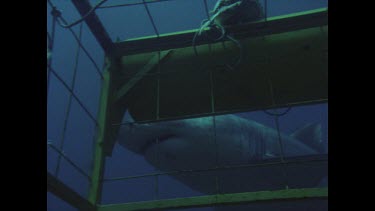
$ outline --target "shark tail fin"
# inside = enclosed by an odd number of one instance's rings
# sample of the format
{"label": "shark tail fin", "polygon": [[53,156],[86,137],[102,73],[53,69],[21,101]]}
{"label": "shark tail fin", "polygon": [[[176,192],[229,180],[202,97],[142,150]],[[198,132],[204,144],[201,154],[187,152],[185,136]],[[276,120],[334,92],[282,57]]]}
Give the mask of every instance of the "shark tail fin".
{"label": "shark tail fin", "polygon": [[319,123],[310,123],[312,124],[308,124],[302,128],[294,132],[291,136],[320,153],[325,153],[325,149],[324,144],[322,140],[322,135],[321,124]]}

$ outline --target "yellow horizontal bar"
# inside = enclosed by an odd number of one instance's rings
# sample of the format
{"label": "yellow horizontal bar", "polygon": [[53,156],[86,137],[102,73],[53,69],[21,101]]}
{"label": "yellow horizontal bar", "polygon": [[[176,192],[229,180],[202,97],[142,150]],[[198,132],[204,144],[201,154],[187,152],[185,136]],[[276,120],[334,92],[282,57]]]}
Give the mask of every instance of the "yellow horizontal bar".
{"label": "yellow horizontal bar", "polygon": [[248,192],[241,193],[221,194],[212,195],[206,196],[192,197],[149,201],[129,203],[105,205],[99,206],[98,211],[125,211],[123,210],[131,211],[142,210],[165,209],[177,208],[200,207],[210,206],[217,205],[226,205],[233,204],[257,202],[262,201],[285,200],[293,200],[307,198],[324,198],[328,199],[328,188],[305,188],[303,189],[293,189],[270,191]]}
{"label": "yellow horizontal bar", "polygon": [[[326,11],[329,9],[325,7],[326,8],[320,8],[312,10],[303,11],[301,12],[293,13],[277,16],[267,18],[267,21],[272,21],[282,19],[295,17],[300,16],[317,13]],[[182,34],[195,32],[200,29],[189,29],[191,30],[187,30],[175,32],[168,33],[162,34],[161,33],[159,37],[164,37]],[[124,41],[132,41],[148,39],[157,37],[156,35],[152,35],[150,36],[146,36],[134,38],[131,38]],[[262,22],[266,21],[263,19],[254,22],[252,23]]]}

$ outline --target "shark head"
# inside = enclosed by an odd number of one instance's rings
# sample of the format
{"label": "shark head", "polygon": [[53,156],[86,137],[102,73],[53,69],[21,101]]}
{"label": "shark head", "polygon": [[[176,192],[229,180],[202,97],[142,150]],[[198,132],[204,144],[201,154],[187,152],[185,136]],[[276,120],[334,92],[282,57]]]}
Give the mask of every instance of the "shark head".
{"label": "shark head", "polygon": [[[144,156],[147,161],[158,168],[166,170],[175,169],[188,169],[207,166],[215,161],[215,155],[212,151],[207,149],[213,148],[212,133],[212,118],[201,118],[197,119],[194,119],[171,121],[147,124],[134,124],[124,125],[120,130],[118,136],[118,142],[127,149]],[[197,166],[196,160],[201,160],[200,164]]]}

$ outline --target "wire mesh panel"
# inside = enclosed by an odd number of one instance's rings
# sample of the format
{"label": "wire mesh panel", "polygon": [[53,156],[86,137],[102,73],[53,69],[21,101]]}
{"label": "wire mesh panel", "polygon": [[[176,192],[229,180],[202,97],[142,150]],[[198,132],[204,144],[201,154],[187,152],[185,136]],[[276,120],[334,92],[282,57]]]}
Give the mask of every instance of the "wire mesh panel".
{"label": "wire mesh panel", "polygon": [[66,185],[74,190],[83,197],[85,198],[87,197],[90,183],[90,177],[84,176],[83,176],[81,172],[80,172],[69,163],[65,160],[62,160],[60,165],[60,172],[58,178]]}
{"label": "wire mesh panel", "polygon": [[[282,0],[284,1],[276,0],[267,0],[267,11],[268,17],[272,17],[276,16],[289,14],[291,13],[302,12],[308,10],[312,10],[321,8],[326,7],[328,7],[328,0],[306,0],[302,1],[296,0]],[[265,0],[262,1],[265,3]]]}
{"label": "wire mesh panel", "polygon": [[[136,153],[131,151],[124,152],[123,147],[116,145],[113,152],[112,156],[106,159],[106,166],[105,171],[104,178],[113,178],[130,177],[136,175],[143,175],[151,173],[156,171],[154,167],[147,162],[142,155]],[[124,162],[128,160],[130,162]]]}
{"label": "wire mesh panel", "polygon": [[137,178],[125,180],[110,181],[103,183],[103,194],[101,204],[112,204],[128,202],[134,202],[154,200],[155,198],[155,193],[154,188],[155,182],[153,177],[146,177],[142,178]]}
{"label": "wire mesh panel", "polygon": [[[54,176],[58,181],[65,185],[66,189],[72,190],[84,199],[88,196],[89,187],[91,183],[92,160],[93,154],[93,146],[97,125],[96,115],[98,108],[98,104],[99,94],[102,76],[101,70],[103,63],[103,51],[90,34],[91,33],[86,26],[82,23],[70,28],[64,28],[63,25],[67,20],[63,17],[68,17],[68,20],[80,17],[76,10],[70,2],[63,1],[47,1],[47,85],[47,98],[48,102],[47,119],[48,123],[47,132],[47,170],[49,174]],[[51,200],[53,201],[48,207],[49,210],[71,210],[57,200]],[[48,186],[54,188],[55,183]],[[94,51],[91,55],[89,50]]]}
{"label": "wire mesh panel", "polygon": [[[111,36],[113,40],[124,40],[137,37],[155,35],[144,9],[144,3],[147,3],[153,18],[160,33],[170,33],[187,30],[195,29],[200,26],[202,20],[207,19],[207,12],[213,10],[217,0],[193,0],[189,1],[177,0],[163,0],[159,1],[145,0],[146,1],[138,0],[134,1],[107,1],[97,9],[97,14],[103,22]],[[317,1],[311,0],[306,1],[290,0],[279,1],[275,0],[260,0],[259,2],[267,18],[282,15],[321,8],[328,6],[328,0],[321,0]],[[127,30],[122,30],[125,24]],[[130,17],[137,17],[136,21]],[[98,2],[91,1],[93,5]]]}
{"label": "wire mesh panel", "polygon": [[[121,93],[121,88],[119,88],[119,102],[128,107],[133,113],[133,117],[138,121],[156,120],[156,114],[162,119],[182,118],[191,115],[209,115],[212,111],[212,106],[216,107],[214,112],[237,112],[243,110],[255,110],[278,106],[284,106],[305,103],[324,102],[327,98],[327,61],[323,55],[327,47],[327,34],[323,27],[315,27],[296,31],[275,34],[253,38],[241,39],[242,52],[232,40],[219,43],[161,51],[164,56],[159,64],[157,58],[159,52],[154,52],[123,56],[121,61],[120,76],[125,84],[135,76],[143,78],[126,95]],[[147,67],[146,73],[139,72]],[[232,65],[236,65],[235,69],[231,71]]]}
{"label": "wire mesh panel", "polygon": [[[64,126],[64,120],[66,112],[68,106],[69,92],[65,88],[55,77],[51,77],[50,82],[50,93],[60,93],[57,95],[49,95],[49,98],[47,106],[47,123],[48,121],[47,130],[47,137],[52,140],[54,140],[54,143],[60,145]],[[58,110],[52,108],[56,108],[59,107]]]}
{"label": "wire mesh panel", "polygon": [[58,162],[58,157],[60,156],[58,152],[54,150],[49,147],[47,147],[47,171],[52,172],[54,172],[56,169]]}
{"label": "wire mesh panel", "polygon": [[[241,110],[259,110],[269,107],[298,103],[310,97],[326,97],[326,82],[318,79],[326,77],[325,59],[320,57],[322,48],[325,44],[326,28],[318,26],[314,28],[272,36],[263,35],[252,38],[236,39],[220,25],[213,25],[210,16],[216,1],[212,0],[183,1],[179,0],[155,1],[90,1],[95,7],[81,18],[65,20],[52,1],[48,1],[53,16],[51,32],[47,33],[48,41],[48,96],[49,111],[48,169],[64,182],[86,198],[89,186],[103,186],[103,194],[95,193],[101,204],[108,204],[218,194],[279,190],[294,188],[326,187],[328,183],[327,174],[327,140],[326,107],[295,109],[290,107],[279,110],[266,110],[248,113],[235,113]],[[134,50],[116,45],[114,57],[109,59],[112,77],[107,88],[102,94],[109,90],[108,106],[99,111],[109,116],[97,121],[99,90],[105,76],[101,70],[103,51],[93,45],[94,40],[83,22],[92,12],[98,13],[113,40],[119,41],[152,34],[156,44],[152,52],[121,55],[121,51]],[[251,20],[259,24],[274,16],[303,11],[308,7],[299,7],[297,2],[292,6],[273,1],[259,1],[257,7],[264,16]],[[96,151],[113,139],[117,142],[110,158],[106,158],[107,163],[102,182],[100,162],[95,162],[96,172],[91,176],[94,141],[99,126],[103,143],[99,143]],[[244,209],[305,209],[309,208],[308,203],[283,203],[276,204],[259,204],[242,207],[215,207],[215,210]],[[196,32],[186,32],[189,36],[179,49],[169,49],[161,45],[166,33],[199,28]],[[327,1],[316,1],[309,5],[309,9],[327,6]],[[209,29],[205,36],[211,41],[201,46],[200,33]],[[292,93],[297,88],[307,92],[294,99]],[[129,108],[122,123],[112,119],[119,119],[125,107]],[[72,36],[64,43],[58,42],[58,36],[64,37],[68,34]],[[326,201],[318,201],[315,206],[326,209]],[[300,71],[302,66],[312,70],[310,75]],[[244,43],[253,50],[243,51]],[[213,36],[217,26],[219,38]],[[314,87],[316,81],[322,82],[319,87]],[[314,53],[313,64],[308,63]],[[315,112],[319,112],[317,116],[307,115]],[[72,49],[76,49],[75,53],[67,53]],[[296,75],[304,80],[296,81]],[[218,115],[218,113],[234,113],[226,115]],[[170,120],[174,118],[185,118],[182,120]],[[128,16],[137,16],[137,20]]]}
{"label": "wire mesh panel", "polygon": [[[124,40],[137,37],[155,35],[151,22],[144,8],[144,2],[147,3],[151,14],[160,33],[168,33],[185,30],[194,29],[198,27],[203,19],[207,18],[204,8],[204,0],[199,0],[183,1],[179,0],[145,1],[140,0],[136,1],[109,1],[98,8],[97,13],[111,35],[113,40],[119,39]],[[211,9],[215,3],[215,0],[206,0]],[[131,17],[137,17],[137,20],[130,18]],[[125,25],[127,30],[121,28]],[[115,12],[116,17],[112,16]]]}
{"label": "wire mesh panel", "polygon": [[215,192],[216,188],[216,182],[211,172],[186,172],[172,175],[162,175],[158,176],[158,199],[168,199],[182,197],[186,197],[203,196],[206,194],[199,191],[199,188],[195,188],[192,186],[188,186],[180,181],[189,181],[192,185],[196,181],[204,182],[205,189],[209,192]]}
{"label": "wire mesh panel", "polygon": [[74,162],[78,165],[89,175],[91,174],[92,161],[93,149],[93,143],[95,135],[95,130],[96,126],[80,107],[77,102],[73,102],[72,105],[72,112],[71,112],[66,133],[66,140],[64,144],[64,151],[67,157],[68,157]]}

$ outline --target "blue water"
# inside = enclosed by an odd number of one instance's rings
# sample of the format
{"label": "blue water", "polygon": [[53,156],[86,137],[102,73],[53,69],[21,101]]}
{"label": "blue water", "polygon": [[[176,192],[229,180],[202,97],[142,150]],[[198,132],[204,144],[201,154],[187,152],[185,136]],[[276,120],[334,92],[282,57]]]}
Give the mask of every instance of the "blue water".
{"label": "blue water", "polygon": [[[204,195],[202,193],[195,191],[168,176],[159,176],[158,181],[158,194],[155,196],[155,177],[149,177],[117,182],[105,182],[103,189],[102,204],[169,198]],[[64,153],[86,173],[90,175],[92,167],[93,143],[95,131],[95,124],[75,99],[72,99],[70,111],[67,121],[63,149]],[[202,20],[206,18],[203,0],[173,0],[169,1],[149,4],[149,8],[154,19],[159,33],[166,33],[197,28]],[[104,25],[112,40],[122,40],[155,34],[154,30],[143,5],[106,9],[98,9],[96,13]],[[47,116],[48,125],[47,136],[54,146],[60,146],[64,128],[64,123],[68,108],[69,93],[57,78],[52,75],[50,81]],[[101,83],[100,76],[96,71],[95,67],[81,49],[75,80],[74,92],[87,108],[88,113],[96,117]],[[152,173],[158,171],[140,156],[116,145],[112,157],[106,160],[105,178],[122,177]],[[77,44],[69,31],[57,26],[54,46],[52,66],[65,82],[70,86],[72,86]],[[280,130],[288,134],[308,123],[319,121],[322,125],[322,139],[327,143],[327,104],[322,105],[304,106],[294,108],[280,119]],[[47,170],[55,175],[57,166],[60,165],[58,178],[83,196],[87,198],[89,181],[66,161],[62,158],[58,165],[58,154],[52,149],[48,149]],[[268,0],[268,17],[325,7],[327,7],[327,0]],[[102,68],[104,61],[104,53],[86,25],[82,24],[82,42],[84,46],[90,53],[98,67]],[[69,23],[81,17],[69,0],[50,0],[61,11],[62,15]],[[240,113],[237,115],[257,121],[275,129],[275,120],[263,112]],[[47,192],[47,209],[55,211],[64,210],[76,210]],[[105,5],[141,2],[140,0],[109,0]],[[47,31],[52,32],[52,19],[50,15],[51,7],[47,6]],[[217,0],[207,0],[208,6],[211,9]],[[80,31],[80,24],[72,28],[77,35]],[[193,210],[213,210],[210,208],[190,209]],[[91,4],[95,4],[98,0],[90,0]],[[193,177],[198,175],[189,175]]]}

